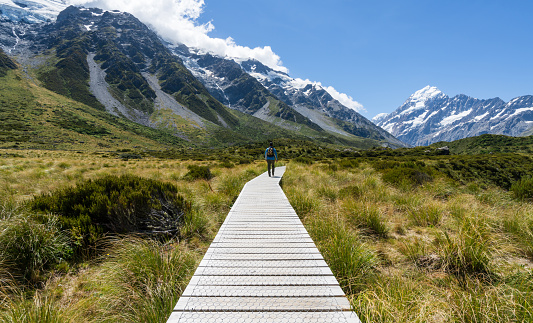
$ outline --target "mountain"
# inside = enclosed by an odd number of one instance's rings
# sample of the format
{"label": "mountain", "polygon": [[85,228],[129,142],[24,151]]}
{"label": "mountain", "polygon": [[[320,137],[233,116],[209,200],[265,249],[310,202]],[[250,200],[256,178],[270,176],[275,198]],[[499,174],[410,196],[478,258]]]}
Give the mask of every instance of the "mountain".
{"label": "mountain", "polygon": [[26,75],[23,69],[18,67],[0,49],[0,118],[1,122],[0,133],[0,148],[20,148],[76,150],[122,150],[126,149],[151,150],[163,150],[169,147],[184,147],[186,142],[170,133],[143,126],[125,119],[114,116],[104,111],[97,109],[55,93],[37,85]]}
{"label": "mountain", "polygon": [[21,65],[26,76],[36,84],[61,95],[117,117],[126,119],[142,125],[172,133],[188,142],[210,146],[229,145],[278,137],[309,139],[326,143],[364,148],[383,145],[395,147],[403,144],[355,112],[346,114],[346,120],[338,119],[342,112],[349,109],[322,93],[324,109],[310,108],[285,97],[281,100],[276,93],[246,71],[245,64],[199,52],[182,45],[168,44],[135,17],[127,13],[69,6],[58,14],[53,21],[53,14],[63,1],[14,1],[7,11],[7,1],[2,2],[2,17],[0,23],[0,46]]}
{"label": "mountain", "polygon": [[401,147],[406,145],[375,125],[356,111],[345,106],[335,99],[321,86],[312,82],[294,79],[285,73],[273,70],[256,60],[237,61],[232,59],[218,57],[208,54],[197,53],[182,45],[173,47],[174,52],[182,59],[189,70],[204,84],[211,94],[221,102],[234,109],[250,114],[267,121],[283,126],[284,121],[275,119],[286,114],[292,117],[312,123],[328,132],[342,136],[355,136],[377,140],[388,146]]}
{"label": "mountain", "polygon": [[376,124],[386,130],[399,139],[413,146],[423,146],[442,141],[454,141],[459,139],[487,134],[498,134],[512,136],[528,135],[533,125],[533,96],[522,96],[506,102],[498,98],[483,100],[470,97],[462,94],[450,98],[435,87],[427,86],[410,96],[405,103],[392,113],[385,115],[379,115],[372,119]]}

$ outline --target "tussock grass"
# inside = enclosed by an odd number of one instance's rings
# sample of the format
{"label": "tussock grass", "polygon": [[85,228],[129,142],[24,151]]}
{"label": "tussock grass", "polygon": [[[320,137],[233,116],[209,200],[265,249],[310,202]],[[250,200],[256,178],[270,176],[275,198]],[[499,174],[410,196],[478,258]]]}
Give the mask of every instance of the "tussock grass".
{"label": "tussock grass", "polygon": [[[18,151],[13,157],[0,158],[0,260],[0,322],[166,322],[175,304],[234,201],[245,183],[266,170],[264,163],[235,164],[231,169],[217,163],[143,158],[136,160],[123,160],[103,154],[77,153],[53,151]],[[76,247],[76,240],[71,238],[73,233],[60,224],[57,215],[30,211],[25,205],[35,197],[75,187],[86,181],[96,181],[111,176],[132,176],[150,181],[155,180],[177,187],[171,194],[181,195],[191,205],[190,212],[185,213],[180,223],[179,234],[175,238],[154,240],[134,234],[103,236],[96,242],[101,251],[98,258],[72,258],[72,247]],[[192,181],[184,176],[190,171],[190,166],[208,166],[213,176],[209,181],[202,179]]]}
{"label": "tussock grass", "polygon": [[196,267],[198,260],[198,256],[181,245],[160,243],[155,241],[129,237],[111,242],[111,246],[103,264],[96,269],[95,276],[86,276],[86,288],[93,293],[101,294],[99,302],[104,302],[105,306],[94,304],[100,313],[95,317],[96,321],[103,319],[107,321],[134,322],[165,322],[168,318],[179,297],[186,286]]}
{"label": "tussock grass", "polygon": [[436,203],[431,203],[427,204],[424,204],[417,207],[411,207],[408,211],[408,217],[413,225],[425,227],[430,226],[438,226],[443,216],[443,212],[440,206]]}
{"label": "tussock grass", "polygon": [[390,229],[387,224],[381,211],[377,205],[369,203],[360,203],[353,200],[349,200],[344,203],[344,209],[347,214],[348,221],[355,227],[360,229],[362,234],[371,235],[375,235],[384,238],[386,238]]}
{"label": "tussock grass", "polygon": [[[533,262],[531,256],[533,236],[533,209],[529,203],[511,199],[511,193],[502,189],[481,183],[460,182],[440,177],[429,171],[430,163],[408,162],[403,166],[426,171],[432,178],[416,177],[414,171],[396,180],[393,175],[399,173],[398,169],[388,173],[385,181],[380,171],[373,168],[372,163],[358,162],[352,167],[331,167],[330,163],[315,163],[309,166],[291,162],[284,179],[284,191],[302,220],[363,322],[526,322],[532,320],[533,290]],[[386,163],[379,166],[391,167]]]}
{"label": "tussock grass", "polygon": [[510,189],[516,199],[523,200],[529,200],[533,199],[533,178],[529,177],[523,177],[518,181],[513,184]]}
{"label": "tussock grass", "polygon": [[22,213],[11,217],[8,219],[0,221],[0,257],[3,263],[2,269],[9,271],[10,275],[25,285],[38,283],[45,279],[45,271],[55,265],[72,256],[72,249],[68,235],[63,231],[60,230],[57,217],[53,216],[46,217],[44,223],[38,222],[31,217],[33,216]]}
{"label": "tussock grass", "polygon": [[58,303],[53,297],[45,296],[38,292],[32,298],[28,299],[21,295],[15,297],[11,297],[4,305],[6,310],[0,312],[0,321],[7,323],[68,323],[81,322],[85,320],[81,313],[76,313],[75,311],[65,310],[60,307]]}

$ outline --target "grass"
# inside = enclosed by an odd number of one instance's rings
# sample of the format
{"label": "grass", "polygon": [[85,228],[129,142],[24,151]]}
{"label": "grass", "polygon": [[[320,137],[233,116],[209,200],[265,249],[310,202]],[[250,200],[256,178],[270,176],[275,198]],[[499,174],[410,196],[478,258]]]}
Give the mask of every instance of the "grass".
{"label": "grass", "polygon": [[[0,253],[0,322],[165,322],[238,194],[246,182],[264,171],[263,163],[237,163],[230,169],[217,162],[199,162],[148,158],[129,160],[85,152],[16,150],[16,152],[4,151],[0,163],[0,242],[3,247]],[[136,234],[106,234],[95,241],[101,252],[86,258],[72,258],[72,247],[76,245],[69,233],[59,223],[57,216],[30,210],[26,204],[36,196],[47,195],[80,185],[90,180],[94,183],[106,178],[127,178],[132,175],[150,181],[158,181],[176,187],[175,193],[191,204],[191,209],[185,213],[179,234],[172,238],[152,239]],[[186,175],[192,166],[209,166],[212,179],[190,180]]]}
{"label": "grass", "polygon": [[[416,177],[407,177],[401,182],[384,180],[382,171],[391,165],[374,166],[374,159],[331,159],[312,163],[290,162],[283,180],[284,191],[341,285],[355,310],[364,322],[524,322],[533,321],[533,205],[525,199],[516,198],[512,192],[483,182],[459,180],[431,171],[432,180],[419,182]],[[0,225],[10,232],[31,232],[26,227],[37,228],[38,236],[59,237],[66,233],[55,225],[52,216],[46,227],[39,216],[24,206],[34,197],[75,186],[82,182],[112,176],[132,175],[174,185],[178,194],[191,203],[191,210],[185,214],[179,235],[172,239],[152,240],[132,234],[103,237],[98,242],[103,251],[98,257],[82,261],[68,259],[68,249],[61,248],[61,240],[35,240],[40,260],[27,275],[12,255],[29,252],[13,250],[0,256],[0,322],[164,322],[244,184],[265,170],[264,163],[222,162],[218,160],[187,161],[149,158],[123,160],[109,155],[80,152],[5,150],[0,161]],[[200,176],[195,180],[186,175],[195,166],[208,167],[209,179]],[[405,162],[403,167],[428,168],[432,160],[417,163]],[[50,253],[62,249],[65,253]]]}
{"label": "grass", "polygon": [[343,166],[332,167],[334,163],[317,161],[312,164],[291,161],[284,177],[283,184],[285,192],[363,322],[524,322],[533,320],[533,259],[531,255],[533,236],[533,205],[526,200],[514,198],[513,193],[486,183],[484,178],[459,181],[453,177],[443,176],[432,168],[431,161],[399,162],[432,175],[431,179],[408,172],[396,179],[382,169],[389,169],[390,165],[375,165],[374,159],[362,159],[351,167],[347,162],[335,163]]}

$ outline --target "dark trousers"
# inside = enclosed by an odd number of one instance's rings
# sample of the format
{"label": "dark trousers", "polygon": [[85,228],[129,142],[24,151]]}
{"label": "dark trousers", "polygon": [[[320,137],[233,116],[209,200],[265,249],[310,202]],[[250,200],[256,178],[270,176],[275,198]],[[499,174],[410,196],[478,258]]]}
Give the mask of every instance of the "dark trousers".
{"label": "dark trousers", "polygon": [[272,173],[272,176],[274,176],[275,166],[275,160],[267,160],[267,163],[268,173],[270,177]]}

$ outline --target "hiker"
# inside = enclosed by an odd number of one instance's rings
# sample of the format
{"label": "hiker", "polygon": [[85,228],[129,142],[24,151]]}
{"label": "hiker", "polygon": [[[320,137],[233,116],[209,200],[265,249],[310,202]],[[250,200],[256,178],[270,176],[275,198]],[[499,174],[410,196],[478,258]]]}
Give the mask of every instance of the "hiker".
{"label": "hiker", "polygon": [[278,159],[276,150],[273,146],[273,142],[269,142],[269,146],[265,151],[265,159],[267,163],[267,166],[269,177],[274,176],[275,167],[275,163]]}

